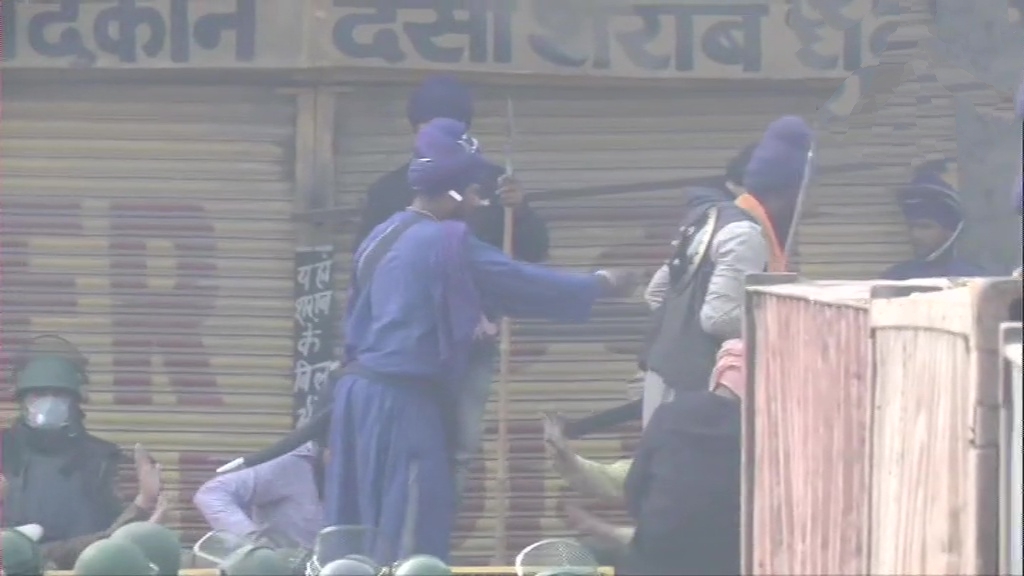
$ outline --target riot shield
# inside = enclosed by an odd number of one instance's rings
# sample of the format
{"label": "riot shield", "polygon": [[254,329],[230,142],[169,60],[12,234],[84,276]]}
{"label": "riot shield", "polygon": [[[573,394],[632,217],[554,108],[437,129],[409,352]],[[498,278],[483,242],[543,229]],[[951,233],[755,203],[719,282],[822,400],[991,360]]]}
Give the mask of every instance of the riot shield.
{"label": "riot shield", "polygon": [[319,573],[321,568],[336,560],[347,558],[354,558],[371,565],[376,566],[373,560],[376,546],[376,534],[373,529],[362,526],[333,526],[323,529],[318,535],[314,548],[312,558],[307,569],[307,575],[314,576]]}
{"label": "riot shield", "polygon": [[218,568],[230,564],[255,548],[271,548],[283,560],[290,566],[295,567],[294,573],[301,574],[310,555],[309,551],[297,546],[282,547],[265,540],[261,540],[243,537],[225,531],[211,531],[202,537],[193,547],[196,568]]}
{"label": "riot shield", "polygon": [[539,541],[527,547],[518,554],[515,560],[515,567],[517,576],[538,576],[571,574],[577,576],[597,576],[600,572],[598,563],[591,553],[578,542],[568,539],[556,538]]}
{"label": "riot shield", "polygon": [[204,565],[196,567],[210,568],[219,567],[243,555],[257,545],[256,541],[224,531],[211,531],[202,537],[193,547],[193,553],[197,562]]}

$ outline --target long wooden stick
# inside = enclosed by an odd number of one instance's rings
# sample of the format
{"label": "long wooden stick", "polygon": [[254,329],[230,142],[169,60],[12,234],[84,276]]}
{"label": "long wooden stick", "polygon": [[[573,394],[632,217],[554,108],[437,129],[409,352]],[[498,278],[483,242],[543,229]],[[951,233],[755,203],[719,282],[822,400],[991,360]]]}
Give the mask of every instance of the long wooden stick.
{"label": "long wooden stick", "polygon": [[[511,342],[510,320],[506,317],[502,317],[500,327],[500,353],[497,414],[498,474],[498,488],[497,501],[498,509],[495,539],[495,564],[501,566],[506,565],[508,549],[507,532],[510,486],[509,468],[508,423],[509,386]],[[504,210],[503,248],[506,254],[512,255],[514,216],[514,209],[507,206]]]}

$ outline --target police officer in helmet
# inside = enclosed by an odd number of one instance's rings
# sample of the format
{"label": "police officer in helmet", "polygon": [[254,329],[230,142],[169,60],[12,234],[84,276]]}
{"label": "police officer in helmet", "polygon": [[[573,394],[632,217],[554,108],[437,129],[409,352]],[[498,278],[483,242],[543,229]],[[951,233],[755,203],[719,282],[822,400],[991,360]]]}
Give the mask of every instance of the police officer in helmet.
{"label": "police officer in helmet", "polygon": [[82,407],[85,400],[84,388],[87,382],[84,359],[73,345],[58,336],[42,336],[33,341],[30,348],[13,360],[13,377],[19,414],[12,426],[2,430],[2,469],[5,483],[2,522],[5,527],[36,523],[44,529],[40,542],[46,562],[57,569],[70,569],[80,551],[96,540],[108,536],[111,529],[133,520],[145,520],[155,512],[159,495],[159,469],[152,463],[144,475],[140,470],[140,497],[127,508],[117,495],[118,469],[123,454],[119,447],[88,432]]}

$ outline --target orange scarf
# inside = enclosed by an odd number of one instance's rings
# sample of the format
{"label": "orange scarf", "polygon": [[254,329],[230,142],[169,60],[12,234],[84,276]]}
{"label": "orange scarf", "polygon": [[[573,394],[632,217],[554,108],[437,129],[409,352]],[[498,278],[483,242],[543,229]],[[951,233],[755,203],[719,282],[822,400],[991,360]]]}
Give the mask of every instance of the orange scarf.
{"label": "orange scarf", "polygon": [[742,193],[735,202],[736,205],[751,215],[759,225],[770,250],[768,272],[775,273],[787,272],[788,264],[784,250],[767,213],[759,201],[749,193]]}

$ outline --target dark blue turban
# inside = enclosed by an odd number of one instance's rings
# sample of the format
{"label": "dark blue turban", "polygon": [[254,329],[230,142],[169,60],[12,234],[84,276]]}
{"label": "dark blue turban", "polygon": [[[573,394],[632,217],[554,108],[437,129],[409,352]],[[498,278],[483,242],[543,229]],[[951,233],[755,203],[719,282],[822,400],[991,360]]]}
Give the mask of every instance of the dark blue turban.
{"label": "dark blue turban", "polygon": [[759,142],[753,142],[744,147],[726,166],[726,180],[735,185],[743,186],[744,173]]}
{"label": "dark blue turban", "polygon": [[899,202],[905,218],[909,220],[929,220],[937,223],[948,230],[958,231],[964,221],[964,214],[958,192],[954,186],[948,166],[949,161],[925,164],[916,171],[909,185],[902,187],[899,191]]}
{"label": "dark blue turban", "polygon": [[812,131],[809,126],[802,118],[795,116],[786,116],[776,120],[769,125],[760,141],[754,149],[743,175],[743,186],[756,197],[783,193],[795,195],[799,192],[809,169],[809,156],[813,143]]}
{"label": "dark blue turban", "polygon": [[414,158],[410,163],[407,175],[409,185],[419,194],[427,196],[440,196],[450,191],[461,192],[481,179],[482,174],[490,166],[480,154],[478,142],[467,134],[467,127],[464,123],[448,118],[437,118],[429,121],[421,126],[416,136]]}
{"label": "dark blue turban", "polygon": [[427,78],[411,95],[407,105],[407,116],[410,123],[414,126],[418,126],[436,118],[448,118],[460,121],[468,128],[471,124],[473,118],[474,108],[471,93],[467,86],[454,77],[445,75],[435,75]]}

